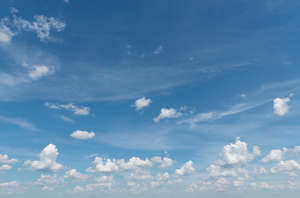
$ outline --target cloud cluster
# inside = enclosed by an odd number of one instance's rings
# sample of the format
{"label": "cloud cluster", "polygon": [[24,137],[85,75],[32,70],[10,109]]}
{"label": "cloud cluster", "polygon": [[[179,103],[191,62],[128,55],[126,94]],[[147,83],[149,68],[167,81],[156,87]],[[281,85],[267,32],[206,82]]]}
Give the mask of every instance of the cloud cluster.
{"label": "cloud cluster", "polygon": [[0,154],[0,171],[9,170],[13,167],[9,164],[13,164],[17,162],[17,159],[13,158],[9,159],[8,155],[6,154]]}
{"label": "cloud cluster", "polygon": [[290,102],[290,98],[288,97],[284,98],[275,98],[273,101],[273,106],[274,114],[278,115],[279,116],[283,116],[287,114],[290,108],[288,104]]}

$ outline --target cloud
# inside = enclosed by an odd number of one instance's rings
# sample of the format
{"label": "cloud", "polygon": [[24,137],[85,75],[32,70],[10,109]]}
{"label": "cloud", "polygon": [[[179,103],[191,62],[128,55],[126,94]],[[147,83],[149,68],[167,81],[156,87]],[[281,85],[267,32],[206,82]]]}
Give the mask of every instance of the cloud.
{"label": "cloud", "polygon": [[134,106],[136,109],[137,110],[142,110],[144,108],[149,106],[151,102],[152,102],[150,98],[147,99],[144,97],[141,98],[136,100]]}
{"label": "cloud", "polygon": [[175,170],[176,175],[182,176],[193,173],[195,170],[193,166],[193,162],[190,160],[188,161],[180,168]]}
{"label": "cloud", "polygon": [[153,54],[157,55],[161,53],[162,53],[163,49],[163,46],[161,45],[157,47],[153,52]]}
{"label": "cloud", "polygon": [[66,116],[62,115],[58,117],[64,121],[73,123],[76,122],[72,119]]}
{"label": "cloud", "polygon": [[72,170],[69,170],[65,173],[64,178],[68,178],[80,180],[85,180],[89,177],[88,176],[79,172],[75,169],[70,169]]}
{"label": "cloud", "polygon": [[29,70],[29,77],[34,80],[37,80],[41,78],[49,75],[54,73],[54,69],[48,66],[44,65],[33,65]]}
{"label": "cloud", "polygon": [[76,139],[85,140],[91,139],[95,137],[95,133],[94,132],[90,132],[86,131],[77,130],[73,132],[70,136]]}
{"label": "cloud", "polygon": [[199,113],[190,117],[190,118],[179,121],[180,124],[185,123],[191,124],[190,125],[191,127],[195,127],[197,123],[202,122],[212,121],[216,120],[221,119],[224,117],[233,115],[241,113],[254,108],[262,104],[254,104],[254,105],[243,103],[239,103],[241,104],[237,104],[231,107],[227,110],[226,111],[214,112]]}
{"label": "cloud", "polygon": [[5,164],[0,166],[0,171],[5,170],[10,170],[12,167],[9,165]]}
{"label": "cloud", "polygon": [[248,151],[248,147],[246,142],[242,142],[239,137],[236,138],[236,142],[233,144],[229,144],[223,147],[223,159],[225,164],[230,164],[228,165],[243,163],[247,163],[247,162],[252,160],[257,156],[261,154],[259,147],[255,146],[253,147],[253,151],[251,152]]}
{"label": "cloud", "polygon": [[0,183],[0,188],[14,187],[19,185],[18,182],[14,181],[12,181],[10,182]]}
{"label": "cloud", "polygon": [[40,156],[40,161],[31,161],[29,160],[25,161],[24,165],[26,166],[30,166],[28,167],[33,170],[46,171],[55,172],[61,170],[63,167],[64,166],[56,162],[56,160],[59,154],[57,149],[55,145],[51,144],[50,144],[47,146],[41,151]]}
{"label": "cloud", "polygon": [[42,190],[45,191],[52,191],[56,188],[63,185],[64,183],[64,181],[62,177],[57,177],[57,175],[56,174],[52,175],[45,174],[41,174],[40,177],[33,183],[36,185],[42,186]]}
{"label": "cloud", "polygon": [[18,160],[14,158],[9,159],[9,158],[7,154],[0,154],[0,163],[5,164],[12,164],[17,162]]}
{"label": "cloud", "polygon": [[22,128],[34,131],[38,131],[38,129],[31,123],[21,118],[12,118],[4,116],[1,116],[0,114],[0,121],[3,121],[8,123],[11,124],[18,126]]}
{"label": "cloud", "polygon": [[90,111],[90,108],[88,107],[79,107],[71,103],[69,104],[52,104],[47,102],[46,101],[45,106],[51,109],[55,109],[60,110],[62,109],[67,110],[72,112],[76,115],[83,115],[81,116],[89,115]]}
{"label": "cloud", "polygon": [[0,44],[8,44],[10,43],[12,38],[14,35],[14,34],[11,30],[6,24],[8,19],[6,18],[2,18],[0,21]]}
{"label": "cloud", "polygon": [[287,150],[285,147],[283,150],[278,149],[274,149],[270,151],[270,152],[267,156],[262,159],[262,162],[277,161],[279,161],[283,160],[284,154]]}
{"label": "cloud", "polygon": [[152,167],[152,162],[148,159],[143,160],[137,157],[131,157],[127,162],[123,159],[105,159],[100,157],[96,157],[94,161],[93,160],[93,164],[95,164],[95,169],[94,169],[91,167],[86,170],[89,172],[96,172],[109,173],[121,171],[126,170],[132,170],[137,169],[143,167]]}
{"label": "cloud", "polygon": [[273,101],[273,106],[274,114],[278,115],[279,116],[283,116],[287,114],[290,108],[288,104],[290,102],[290,98],[288,97],[284,98],[275,98]]}
{"label": "cloud", "polygon": [[177,111],[176,109],[172,108],[162,108],[159,115],[153,119],[155,121],[153,122],[158,122],[162,119],[171,118],[176,118],[182,116],[182,113]]}
{"label": "cloud", "polygon": [[300,164],[294,160],[289,160],[285,161],[281,161],[275,166],[270,169],[271,173],[275,173],[284,172],[291,173],[293,176],[293,171],[296,170],[300,170]]}
{"label": "cloud", "polygon": [[167,157],[163,157],[163,158],[159,156],[156,156],[151,158],[152,162],[160,164],[160,166],[158,167],[163,168],[167,168],[173,165],[174,161],[175,160],[171,160],[173,159]]}

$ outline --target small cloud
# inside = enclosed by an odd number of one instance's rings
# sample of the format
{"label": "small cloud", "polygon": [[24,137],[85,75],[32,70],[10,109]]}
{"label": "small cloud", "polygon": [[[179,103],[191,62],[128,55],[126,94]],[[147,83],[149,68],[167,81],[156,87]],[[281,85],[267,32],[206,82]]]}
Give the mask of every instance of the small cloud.
{"label": "small cloud", "polygon": [[44,65],[34,65],[29,68],[29,77],[34,80],[37,80],[41,78],[49,75],[54,73],[55,72],[54,69],[48,66]]}
{"label": "small cloud", "polygon": [[72,112],[76,115],[89,115],[90,111],[90,108],[88,107],[79,107],[71,103],[69,104],[54,104],[47,102],[46,101],[45,106],[51,109],[55,109],[59,110],[63,109],[68,110]]}
{"label": "small cloud", "polygon": [[134,105],[133,105],[138,111],[144,109],[142,108],[148,107],[151,103],[152,102],[150,98],[146,99],[148,98],[143,97],[141,98],[136,100]]}
{"label": "small cloud", "polygon": [[288,97],[284,98],[275,98],[273,101],[273,110],[274,114],[275,114],[279,116],[283,116],[287,114],[288,113],[290,108],[288,104],[290,102],[290,98]]}
{"label": "small cloud", "polygon": [[62,115],[58,117],[60,118],[60,119],[67,122],[73,123],[76,122],[72,119],[66,116]]}
{"label": "small cloud", "polygon": [[153,54],[157,55],[161,53],[162,53],[163,49],[163,46],[161,45],[157,47],[153,52]]}
{"label": "small cloud", "polygon": [[70,136],[76,139],[85,140],[91,139],[95,137],[95,133],[94,132],[90,132],[86,131],[77,130],[73,132]]}
{"label": "small cloud", "polygon": [[193,166],[193,162],[191,160],[187,161],[181,168],[175,170],[175,174],[181,176],[182,176],[193,173],[195,170]]}
{"label": "small cloud", "polygon": [[37,131],[38,130],[34,125],[27,121],[21,118],[13,118],[2,116],[0,114],[0,121],[3,121],[8,123],[11,124],[18,126],[22,128],[34,131]]}
{"label": "small cloud", "polygon": [[172,108],[162,108],[160,114],[152,120],[154,120],[154,122],[158,122],[162,119],[171,118],[176,118],[182,116],[182,113],[177,111],[176,109]]}

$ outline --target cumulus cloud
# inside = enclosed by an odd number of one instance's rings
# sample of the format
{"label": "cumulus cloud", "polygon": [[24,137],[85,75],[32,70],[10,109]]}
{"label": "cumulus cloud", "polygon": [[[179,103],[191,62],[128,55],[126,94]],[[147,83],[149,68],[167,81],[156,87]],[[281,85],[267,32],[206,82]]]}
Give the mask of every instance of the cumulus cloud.
{"label": "cumulus cloud", "polygon": [[148,159],[143,160],[137,157],[131,157],[127,162],[123,159],[105,159],[100,157],[96,157],[94,161],[93,160],[93,164],[95,164],[95,169],[94,169],[91,167],[86,170],[89,172],[97,172],[110,173],[125,170],[130,170],[137,169],[143,167],[150,167],[152,166],[152,162]]}
{"label": "cumulus cloud", "polygon": [[0,171],[6,170],[10,170],[12,167],[12,166],[5,164],[0,166]]}
{"label": "cumulus cloud", "polygon": [[182,176],[193,173],[195,170],[193,166],[193,162],[191,160],[187,161],[181,168],[175,170],[175,174],[181,176]]}
{"label": "cumulus cloud", "polygon": [[282,150],[278,149],[274,149],[270,151],[270,152],[267,156],[262,159],[262,162],[276,161],[280,161],[283,160],[284,154],[286,151],[287,153],[287,149],[285,148]]}
{"label": "cumulus cloud", "polygon": [[56,174],[52,175],[45,174],[41,174],[39,178],[34,182],[35,185],[42,186],[42,190],[45,191],[52,191],[56,188],[64,184],[64,181],[62,177],[58,177]]}
{"label": "cumulus cloud", "polygon": [[50,144],[47,146],[41,151],[40,156],[40,161],[31,161],[29,160],[25,161],[24,165],[29,167],[30,169],[35,170],[44,171],[48,171],[55,172],[61,170],[63,167],[64,166],[56,162],[57,156],[58,158],[59,153],[55,145],[51,144]]}
{"label": "cumulus cloud", "polygon": [[182,116],[182,113],[177,111],[176,109],[172,108],[162,108],[159,115],[153,119],[155,121],[153,122],[158,122],[162,119],[171,118],[176,118]]}
{"label": "cumulus cloud", "polygon": [[73,132],[70,136],[76,139],[85,140],[91,139],[95,137],[95,133],[94,132],[90,132],[86,131],[77,130]]}
{"label": "cumulus cloud", "polygon": [[288,97],[284,98],[275,98],[273,101],[273,108],[274,114],[278,115],[279,116],[283,116],[287,114],[290,108],[288,104],[290,102],[290,98]]}
{"label": "cumulus cloud", "polygon": [[46,101],[45,106],[51,109],[63,110],[61,109],[67,110],[72,112],[76,115],[89,115],[90,111],[90,108],[88,107],[79,107],[71,103],[69,104],[54,104],[47,102]]}
{"label": "cumulus cloud", "polygon": [[6,44],[10,43],[12,38],[14,35],[14,33],[12,31],[6,24],[8,19],[6,18],[4,18],[0,20],[0,44]]}
{"label": "cumulus cloud", "polygon": [[293,175],[293,171],[298,170],[300,170],[300,164],[294,160],[287,160],[285,161],[281,161],[275,166],[270,169],[271,173],[286,172],[292,175]]}
{"label": "cumulus cloud", "polygon": [[232,164],[245,163],[252,160],[257,156],[261,154],[259,147],[255,146],[253,147],[253,151],[251,152],[248,151],[248,146],[246,142],[242,142],[239,137],[236,138],[236,142],[233,144],[229,144],[223,147],[223,159],[226,164]]}
{"label": "cumulus cloud", "polygon": [[151,103],[152,101],[149,97],[148,99],[144,97],[141,98],[136,100],[134,106],[136,109],[137,110],[141,110],[146,107],[148,107]]}
{"label": "cumulus cloud", "polygon": [[17,159],[13,158],[9,159],[8,155],[6,154],[0,154],[0,163],[5,164],[12,164],[17,162]]}
{"label": "cumulus cloud", "polygon": [[167,157],[163,157],[163,158],[159,156],[156,156],[151,158],[152,162],[160,164],[159,167],[162,168],[167,168],[173,165],[174,161],[173,159]]}
{"label": "cumulus cloud", "polygon": [[69,170],[65,173],[64,178],[68,178],[80,180],[84,180],[88,178],[88,176],[79,172],[75,169],[70,169],[72,170]]}

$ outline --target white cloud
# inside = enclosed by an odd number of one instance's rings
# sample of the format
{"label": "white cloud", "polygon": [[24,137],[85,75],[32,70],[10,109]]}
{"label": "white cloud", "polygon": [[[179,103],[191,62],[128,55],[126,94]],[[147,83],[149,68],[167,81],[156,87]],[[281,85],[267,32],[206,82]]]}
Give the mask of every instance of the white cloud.
{"label": "white cloud", "polygon": [[259,147],[255,146],[254,145],[253,150],[251,154],[248,150],[248,148],[247,143],[240,141],[240,137],[236,138],[236,142],[233,144],[229,144],[223,147],[223,158],[225,163],[228,164],[232,164],[245,163],[254,159],[256,156],[261,154]]}
{"label": "white cloud", "polygon": [[241,103],[233,106],[227,110],[226,111],[214,112],[215,111],[203,113],[199,113],[187,119],[183,120],[182,120],[179,122],[180,124],[185,123],[189,124],[192,127],[194,127],[198,124],[196,123],[203,122],[212,121],[216,120],[221,119],[224,117],[233,115],[241,113],[248,110],[252,109],[256,107],[261,104],[255,104],[253,105],[249,104]]}
{"label": "white cloud", "polygon": [[6,20],[7,22],[7,18],[3,18],[5,19],[0,20],[0,44],[6,44],[10,43],[12,38],[14,35],[14,34],[11,30],[7,25],[5,25]]}
{"label": "white cloud", "polygon": [[47,107],[51,109],[55,109],[59,110],[63,109],[68,110],[72,112],[76,115],[89,115],[90,111],[90,108],[88,107],[79,107],[71,103],[69,104],[54,104],[46,102],[45,105]]}
{"label": "white cloud", "polygon": [[193,173],[195,170],[193,166],[193,162],[190,160],[188,161],[180,168],[175,170],[176,175],[182,176]]}
{"label": "white cloud", "polygon": [[88,176],[79,172],[75,169],[70,169],[72,170],[69,170],[65,173],[64,178],[68,178],[80,180],[84,180],[88,178]]}
{"label": "white cloud", "polygon": [[0,166],[0,171],[5,170],[10,170],[12,167],[9,165],[5,164]]}
{"label": "white cloud", "polygon": [[52,191],[56,188],[64,184],[64,181],[62,177],[57,177],[57,175],[56,174],[52,175],[45,174],[41,174],[40,177],[33,183],[36,185],[42,186],[42,190],[45,191]]}
{"label": "white cloud", "polygon": [[146,99],[148,98],[143,97],[141,98],[136,100],[134,106],[136,109],[136,110],[140,110],[146,107],[148,107],[151,103],[152,102],[150,98]]}
{"label": "white cloud", "polygon": [[14,181],[9,182],[1,183],[0,184],[0,188],[5,188],[18,186],[19,185],[18,182]]}
{"label": "white cloud", "polygon": [[177,111],[176,109],[172,108],[162,108],[159,115],[153,119],[155,121],[153,122],[158,122],[162,119],[171,118],[176,118],[182,116],[182,113]]}
{"label": "white cloud", "polygon": [[294,170],[300,170],[300,164],[294,160],[288,160],[284,161],[281,161],[275,166],[270,169],[271,173],[285,172],[289,173],[293,173]]}
{"label": "white cloud", "polygon": [[137,157],[131,157],[127,162],[123,159],[105,159],[100,157],[96,157],[94,161],[93,160],[93,164],[95,164],[95,169],[94,169],[91,167],[86,170],[89,172],[97,172],[110,173],[125,170],[132,170],[144,167],[150,167],[152,166],[152,162],[148,159],[143,160]]}
{"label": "white cloud", "polygon": [[288,113],[288,112],[290,108],[288,104],[290,102],[290,98],[288,97],[284,98],[275,98],[273,101],[273,106],[274,114],[278,115],[279,116],[283,116]]}
{"label": "white cloud", "polygon": [[174,161],[175,160],[171,160],[173,159],[167,157],[163,157],[163,158],[159,156],[154,156],[156,157],[152,157],[151,159],[154,163],[158,163],[160,164],[159,167],[162,168],[167,168],[173,165]]}
{"label": "white cloud", "polygon": [[44,65],[32,65],[29,69],[29,77],[34,80],[37,80],[41,78],[49,75],[54,73],[54,68]]}
{"label": "white cloud", "polygon": [[276,161],[280,161],[283,160],[284,154],[287,150],[288,149],[283,149],[283,151],[279,149],[274,149],[272,150],[271,150],[269,154],[265,157],[262,160],[262,162]]}
{"label": "white cloud", "polygon": [[12,164],[17,162],[17,159],[11,158],[13,159],[9,159],[8,155],[6,154],[0,154],[0,163],[5,164]]}
{"label": "white cloud", "polygon": [[61,170],[63,167],[64,166],[56,162],[56,160],[59,154],[57,149],[55,145],[51,144],[50,144],[47,146],[41,151],[40,156],[40,161],[31,161],[29,160],[25,161],[24,165],[29,167],[34,170],[47,171],[55,172]]}
{"label": "white cloud", "polygon": [[75,121],[73,119],[63,115],[62,115],[58,117],[64,121],[74,123]]}
{"label": "white cloud", "polygon": [[76,139],[85,140],[91,139],[95,137],[95,133],[94,132],[90,132],[86,131],[77,130],[73,132],[70,136]]}

